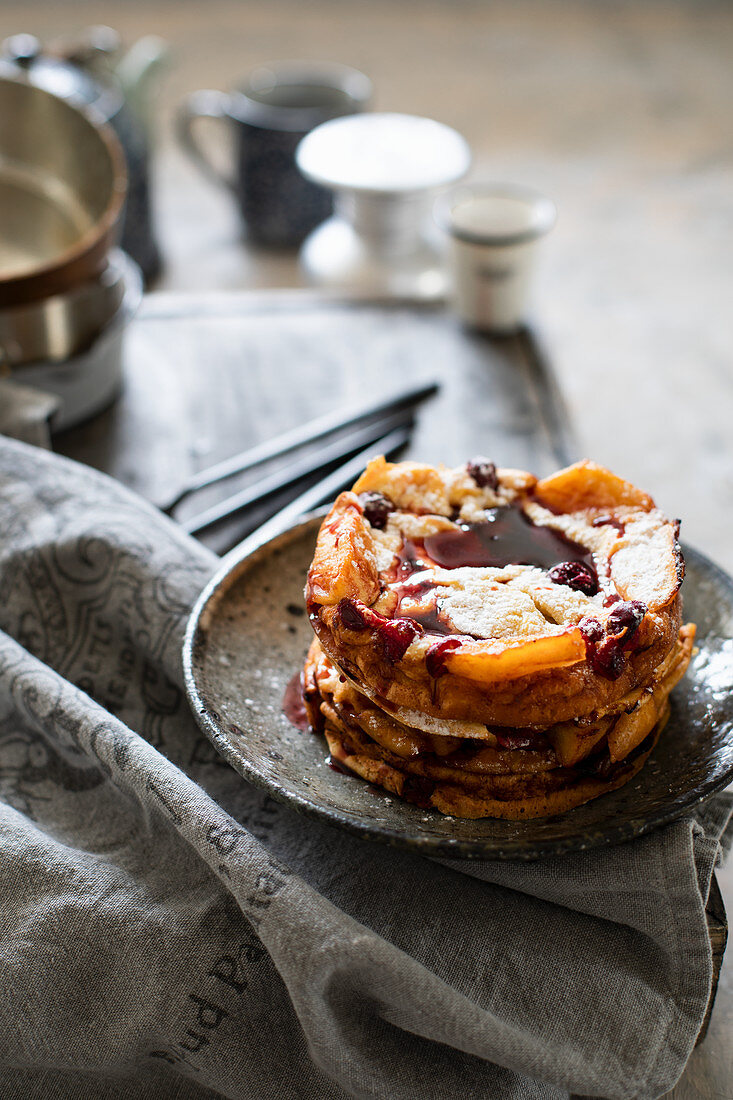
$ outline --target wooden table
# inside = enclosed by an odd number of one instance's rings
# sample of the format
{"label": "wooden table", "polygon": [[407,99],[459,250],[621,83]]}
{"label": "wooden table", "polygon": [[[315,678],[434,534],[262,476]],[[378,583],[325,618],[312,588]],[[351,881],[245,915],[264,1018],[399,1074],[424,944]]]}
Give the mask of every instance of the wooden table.
{"label": "wooden table", "polygon": [[[724,4],[662,0],[632,5],[533,0],[473,0],[350,3],[316,0],[306,6],[294,0],[214,0],[204,9],[192,0],[128,0],[114,11],[115,24],[129,42],[143,33],[160,33],[170,41],[174,57],[158,103],[157,209],[159,233],[167,265],[161,289],[194,291],[301,285],[295,256],[258,254],[244,244],[229,197],[201,179],[175,147],[170,123],[176,103],[197,87],[228,87],[257,62],[280,57],[334,58],[363,68],[376,84],[376,107],[431,115],[459,128],[475,148],[477,178],[508,178],[543,188],[555,198],[561,216],[547,243],[536,289],[535,323],[554,365],[583,450],[651,491],[665,511],[684,517],[683,535],[729,570],[733,569],[733,319],[730,264],[731,172],[730,109],[733,98],[733,8]],[[733,963],[727,959],[709,1034],[672,1095],[675,1100],[731,1100],[733,1093]],[[2,25],[7,34],[25,29],[46,36],[84,26],[91,14],[83,0],[26,4],[5,0]],[[733,910],[733,872],[730,866],[719,874],[729,910]]]}

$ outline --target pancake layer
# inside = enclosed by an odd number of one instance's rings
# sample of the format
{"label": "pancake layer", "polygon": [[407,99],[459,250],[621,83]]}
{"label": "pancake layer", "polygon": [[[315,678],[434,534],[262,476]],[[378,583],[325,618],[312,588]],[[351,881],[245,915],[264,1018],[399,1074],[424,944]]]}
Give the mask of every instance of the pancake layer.
{"label": "pancake layer", "polygon": [[422,807],[431,807],[459,817],[530,818],[563,812],[627,782],[642,767],[668,717],[668,694],[686,671],[693,645],[694,628],[687,626],[681,629],[678,643],[657,678],[617,713],[607,714],[590,723],[562,723],[541,732],[502,727],[471,730],[473,736],[430,735],[400,722],[357,691],[340,669],[324,653],[317,639],[312,643],[304,670],[304,697],[311,727],[325,736],[332,760],[371,782]]}

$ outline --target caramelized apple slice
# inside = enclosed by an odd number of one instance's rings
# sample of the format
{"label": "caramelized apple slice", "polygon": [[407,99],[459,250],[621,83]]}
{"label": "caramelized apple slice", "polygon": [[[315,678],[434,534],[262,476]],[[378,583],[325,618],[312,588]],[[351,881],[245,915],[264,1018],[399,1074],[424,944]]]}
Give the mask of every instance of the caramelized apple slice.
{"label": "caramelized apple slice", "polygon": [[356,597],[369,606],[379,595],[378,571],[371,538],[363,522],[361,504],[352,492],[343,492],[337,499],[322,525],[308,577],[306,592],[308,601],[326,606],[338,604],[344,597]]}
{"label": "caramelized apple slice", "polygon": [[555,513],[571,513],[587,510],[598,512],[620,506],[633,506],[649,512],[654,506],[652,498],[628,482],[620,478],[601,466],[587,460],[583,460],[568,467],[547,478],[540,480],[535,487],[535,497],[542,504]]}
{"label": "caramelized apple slice", "polygon": [[609,756],[612,762],[625,759],[644,739],[654,727],[667,706],[667,692],[658,697],[648,696],[632,713],[619,716],[608,735]]}
{"label": "caramelized apple slice", "polygon": [[572,722],[559,724],[548,730],[546,734],[563,766],[572,767],[589,755],[595,745],[604,738],[612,722],[612,719],[606,719],[590,729],[582,731]]}
{"label": "caramelized apple slice", "polygon": [[460,647],[445,654],[444,663],[449,672],[480,683],[512,679],[541,672],[546,669],[562,667],[585,660],[586,654],[585,642],[581,633],[576,627],[564,633],[547,637],[541,637],[514,645],[503,645],[499,643],[462,641]]}
{"label": "caramelized apple slice", "polygon": [[363,754],[349,752],[340,738],[326,725],[325,734],[328,745],[331,759],[370,782],[382,787],[391,793],[401,797],[405,784],[405,775],[382,761]]}
{"label": "caramelized apple slice", "polygon": [[640,744],[661,718],[664,713],[670,693],[685,673],[691,657],[695,634],[695,627],[692,623],[681,627],[679,643],[676,648],[673,660],[665,663],[664,673],[654,686],[653,693],[642,698],[632,712],[621,714],[608,734],[609,754],[612,761],[625,759],[634,748]]}

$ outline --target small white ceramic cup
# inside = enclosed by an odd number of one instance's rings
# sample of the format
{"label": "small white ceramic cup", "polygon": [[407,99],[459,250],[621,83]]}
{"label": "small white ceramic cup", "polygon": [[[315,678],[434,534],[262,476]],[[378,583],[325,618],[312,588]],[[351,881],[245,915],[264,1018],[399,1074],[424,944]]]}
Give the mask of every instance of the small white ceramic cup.
{"label": "small white ceramic cup", "polygon": [[439,200],[436,209],[436,218],[450,239],[449,253],[452,278],[452,298],[454,307],[461,318],[472,327],[498,333],[510,333],[521,325],[526,312],[529,288],[539,239],[554,226],[557,210],[550,199],[531,189],[512,184],[476,184],[457,188]]}

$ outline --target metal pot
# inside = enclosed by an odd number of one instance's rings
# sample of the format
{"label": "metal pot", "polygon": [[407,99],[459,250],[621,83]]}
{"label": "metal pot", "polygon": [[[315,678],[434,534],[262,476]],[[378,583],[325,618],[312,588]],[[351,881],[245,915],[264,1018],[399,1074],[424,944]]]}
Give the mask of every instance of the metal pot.
{"label": "metal pot", "polygon": [[25,364],[11,370],[9,376],[12,381],[56,396],[61,402],[51,421],[52,432],[62,431],[75,426],[101,411],[117,397],[123,382],[123,350],[125,333],[140,304],[142,297],[142,282],[140,270],[128,256],[118,251],[113,258],[120,265],[122,272],[121,294],[117,308],[101,329],[93,343],[83,351],[62,362],[36,362]]}
{"label": "metal pot", "polygon": [[65,293],[51,296],[36,302],[0,310],[0,371],[36,361],[62,362],[79,353],[91,344],[118,309],[125,292],[125,266],[123,254],[115,249],[110,255],[107,265],[99,276],[73,287]]}
{"label": "metal pot", "polygon": [[98,275],[103,270],[118,230],[126,192],[126,173],[123,152],[112,130],[93,118],[93,112],[79,110],[58,97],[23,81],[0,77],[0,310],[59,294]]}
{"label": "metal pot", "polygon": [[128,194],[123,219],[120,243],[142,269],[146,282],[151,281],[159,272],[162,263],[153,231],[150,203],[148,139],[145,128],[146,96],[151,78],[160,69],[167,52],[165,42],[154,36],[146,36],[123,54],[118,34],[108,27],[91,27],[80,38],[44,45],[30,34],[17,34],[3,41],[0,57],[0,75],[23,80],[63,98],[75,106],[93,108],[115,131],[123,147],[128,171]]}

